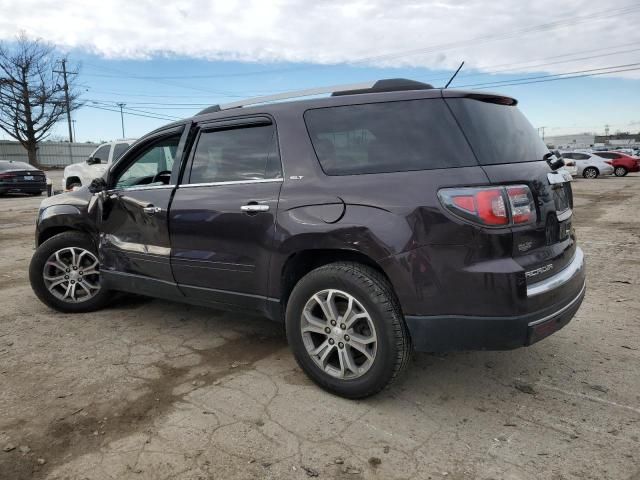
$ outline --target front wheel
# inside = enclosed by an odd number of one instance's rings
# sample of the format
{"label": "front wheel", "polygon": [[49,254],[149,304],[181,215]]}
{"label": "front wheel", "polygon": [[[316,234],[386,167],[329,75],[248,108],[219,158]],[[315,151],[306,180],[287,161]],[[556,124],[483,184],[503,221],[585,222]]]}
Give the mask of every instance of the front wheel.
{"label": "front wheel", "polygon": [[622,177],[627,175],[627,173],[628,173],[626,168],[621,166],[619,166],[615,168],[614,172],[615,176]]}
{"label": "front wheel", "polygon": [[327,264],[314,270],[301,279],[291,293],[286,311],[286,327],[288,339],[298,364],[315,383],[328,391],[347,398],[363,398],[377,393],[394,380],[407,364],[411,351],[411,341],[397,301],[389,283],[379,272],[362,264],[347,262]]}
{"label": "front wheel", "polygon": [[599,173],[599,172],[596,168],[592,167],[588,167],[584,169],[583,173],[583,177],[586,179],[594,179],[598,177]]}
{"label": "front wheel", "polygon": [[44,303],[50,307],[63,312],[86,312],[96,310],[106,305],[110,296],[109,292],[101,285],[99,260],[96,247],[90,238],[81,232],[73,231],[67,231],[54,236],[43,243],[37,248],[32,258],[29,269],[29,277],[32,288],[37,297]]}

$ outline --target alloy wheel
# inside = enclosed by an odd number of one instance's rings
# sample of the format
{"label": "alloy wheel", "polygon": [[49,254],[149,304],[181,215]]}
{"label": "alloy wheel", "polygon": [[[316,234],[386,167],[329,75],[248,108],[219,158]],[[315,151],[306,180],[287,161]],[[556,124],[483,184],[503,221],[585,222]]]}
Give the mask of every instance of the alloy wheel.
{"label": "alloy wheel", "polygon": [[43,278],[46,287],[52,295],[65,302],[76,303],[82,302],[94,297],[100,289],[99,261],[93,253],[80,247],[68,247],[55,251],[46,261],[43,271]]}
{"label": "alloy wheel", "polygon": [[596,170],[592,168],[588,168],[585,172],[584,176],[587,178],[592,179],[596,178],[597,176],[597,172]]}
{"label": "alloy wheel", "polygon": [[618,176],[625,176],[626,173],[626,169],[623,167],[617,167],[615,170],[615,175]]}
{"label": "alloy wheel", "polygon": [[353,379],[362,376],[372,367],[377,351],[377,336],[374,324],[369,314],[360,302],[350,294],[340,290],[328,289],[316,293],[307,302],[302,312],[301,331],[304,344],[308,354],[324,372],[335,378],[342,379]]}

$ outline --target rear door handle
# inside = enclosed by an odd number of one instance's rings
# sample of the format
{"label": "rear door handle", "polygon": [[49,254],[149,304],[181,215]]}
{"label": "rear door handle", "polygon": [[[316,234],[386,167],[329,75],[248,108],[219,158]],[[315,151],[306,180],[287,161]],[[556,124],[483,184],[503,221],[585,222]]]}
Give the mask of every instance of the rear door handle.
{"label": "rear door handle", "polygon": [[151,206],[144,207],[143,210],[144,213],[150,215],[155,215],[156,213],[160,213],[164,210],[162,208],[153,206],[154,205],[149,205]]}
{"label": "rear door handle", "polygon": [[252,213],[261,212],[265,212],[269,210],[269,205],[257,204],[252,203],[250,204],[244,205],[240,207],[241,211],[246,212]]}

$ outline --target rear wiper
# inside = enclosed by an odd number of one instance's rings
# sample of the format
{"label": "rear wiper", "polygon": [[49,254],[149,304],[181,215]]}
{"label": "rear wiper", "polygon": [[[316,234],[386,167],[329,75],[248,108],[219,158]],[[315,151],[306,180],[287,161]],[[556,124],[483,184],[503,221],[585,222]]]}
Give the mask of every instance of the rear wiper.
{"label": "rear wiper", "polygon": [[[562,157],[556,154],[557,153],[548,152],[543,156],[543,160],[545,160],[553,171],[557,170],[565,165],[565,163]],[[550,158],[555,157],[554,161]]]}

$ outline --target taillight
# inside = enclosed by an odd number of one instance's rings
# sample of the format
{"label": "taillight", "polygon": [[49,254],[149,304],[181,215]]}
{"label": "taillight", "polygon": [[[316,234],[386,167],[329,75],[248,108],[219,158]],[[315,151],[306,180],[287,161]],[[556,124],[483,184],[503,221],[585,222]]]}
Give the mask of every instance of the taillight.
{"label": "taillight", "polygon": [[0,179],[11,179],[16,177],[16,175],[15,174],[5,173],[4,174],[0,173]]}
{"label": "taillight", "polygon": [[612,165],[613,164],[611,160],[604,160],[604,164],[605,163],[609,165]]}
{"label": "taillight", "polygon": [[530,189],[526,186],[519,185],[517,186],[507,186],[506,189],[507,195],[509,199],[512,221],[515,224],[523,224],[536,222],[536,213],[535,206]]}
{"label": "taillight", "polygon": [[438,192],[439,198],[444,207],[458,216],[476,223],[488,226],[496,226],[519,225],[535,223],[537,217],[532,194],[528,186],[524,185],[515,185],[502,187],[483,187],[449,188],[443,189]]}

